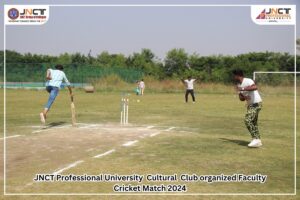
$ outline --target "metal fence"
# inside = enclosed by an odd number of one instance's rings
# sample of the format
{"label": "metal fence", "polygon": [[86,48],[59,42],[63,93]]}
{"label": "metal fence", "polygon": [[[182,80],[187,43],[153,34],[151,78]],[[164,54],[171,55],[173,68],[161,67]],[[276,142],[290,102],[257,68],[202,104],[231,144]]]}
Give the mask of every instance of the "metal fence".
{"label": "metal fence", "polygon": [[[140,79],[143,75],[143,71],[132,68],[118,67],[104,67],[82,64],[68,64],[64,66],[64,71],[70,81],[74,87],[82,87],[93,82],[98,80],[112,75],[116,75],[125,82],[132,83]],[[6,75],[7,87],[17,87],[24,88],[22,87],[35,88],[44,87],[46,81],[45,78],[47,69],[52,68],[57,64],[41,63],[6,63]],[[4,74],[3,64],[1,64],[0,73],[1,73],[0,80],[0,87],[3,86],[3,72]]]}

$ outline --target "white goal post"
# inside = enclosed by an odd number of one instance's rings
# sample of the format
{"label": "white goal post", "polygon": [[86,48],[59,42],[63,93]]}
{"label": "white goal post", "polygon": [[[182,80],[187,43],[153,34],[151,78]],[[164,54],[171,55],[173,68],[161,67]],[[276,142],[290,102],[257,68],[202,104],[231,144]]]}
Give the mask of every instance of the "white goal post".
{"label": "white goal post", "polygon": [[257,73],[258,74],[300,74],[300,72],[285,71],[254,71],[253,74],[253,80],[255,81]]}

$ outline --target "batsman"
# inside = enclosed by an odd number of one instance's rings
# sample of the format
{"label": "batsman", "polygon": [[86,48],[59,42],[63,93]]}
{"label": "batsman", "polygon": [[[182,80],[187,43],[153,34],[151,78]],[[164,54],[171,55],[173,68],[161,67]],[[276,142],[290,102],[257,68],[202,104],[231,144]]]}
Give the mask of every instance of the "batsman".
{"label": "batsman", "polygon": [[44,109],[40,114],[40,119],[43,124],[45,124],[46,123],[47,115],[58,94],[61,87],[62,82],[64,81],[66,84],[68,88],[71,99],[73,99],[73,93],[71,88],[70,83],[67,78],[64,72],[63,71],[63,65],[58,64],[58,65],[55,66],[55,69],[49,69],[47,70],[46,79],[47,79],[46,86],[46,90],[49,94],[49,97]]}

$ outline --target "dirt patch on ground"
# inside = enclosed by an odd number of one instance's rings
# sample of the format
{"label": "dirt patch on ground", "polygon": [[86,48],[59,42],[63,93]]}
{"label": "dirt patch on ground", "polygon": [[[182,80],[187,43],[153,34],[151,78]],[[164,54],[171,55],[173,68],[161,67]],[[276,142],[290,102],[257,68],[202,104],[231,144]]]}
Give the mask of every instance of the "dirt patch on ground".
{"label": "dirt patch on ground", "polygon": [[159,131],[154,128],[128,125],[129,126],[121,126],[118,124],[79,124],[75,127],[64,124],[60,124],[56,126],[40,127],[32,127],[32,133],[21,137],[6,140],[6,166],[7,186],[19,187],[31,181],[37,173],[52,173],[61,168],[73,162],[86,159],[105,152],[111,149],[127,148],[121,145],[129,142],[141,139],[145,137],[150,137],[150,135]]}

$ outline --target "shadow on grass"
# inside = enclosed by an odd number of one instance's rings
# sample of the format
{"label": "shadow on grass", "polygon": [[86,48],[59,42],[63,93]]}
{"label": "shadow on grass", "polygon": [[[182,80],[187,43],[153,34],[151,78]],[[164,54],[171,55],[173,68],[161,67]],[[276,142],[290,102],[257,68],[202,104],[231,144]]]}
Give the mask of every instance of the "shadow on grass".
{"label": "shadow on grass", "polygon": [[247,146],[249,142],[249,141],[240,140],[232,139],[222,138],[218,138],[221,140],[229,142],[234,143],[241,146]]}
{"label": "shadow on grass", "polygon": [[66,124],[66,122],[61,121],[59,122],[53,122],[48,124],[47,127],[43,128],[44,129],[48,129],[53,127],[60,126]]}

